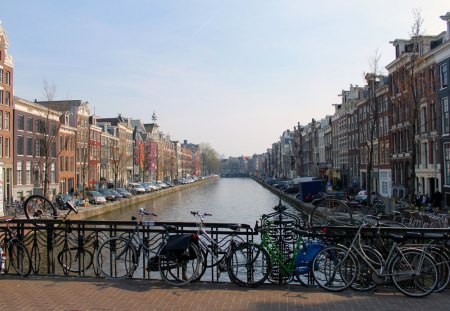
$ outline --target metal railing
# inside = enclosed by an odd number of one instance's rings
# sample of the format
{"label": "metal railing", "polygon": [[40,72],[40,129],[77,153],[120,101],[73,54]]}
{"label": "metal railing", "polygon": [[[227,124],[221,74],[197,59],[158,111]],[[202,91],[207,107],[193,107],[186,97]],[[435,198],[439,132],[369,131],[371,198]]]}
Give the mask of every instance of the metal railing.
{"label": "metal railing", "polygon": [[[31,275],[68,276],[78,276],[101,277],[96,261],[96,252],[99,246],[110,237],[117,236],[128,237],[133,231],[136,225],[135,221],[100,221],[78,220],[40,220],[14,219],[8,225],[25,245],[31,257],[32,267]],[[149,248],[157,248],[161,240],[160,236],[163,232],[162,224],[168,224],[176,227],[175,234],[197,233],[196,223],[182,222],[155,222],[150,225],[141,225],[139,232],[143,240],[147,242]],[[221,223],[209,223],[204,225],[204,229],[217,241],[232,233],[231,224]],[[159,279],[159,273],[146,268],[148,264],[145,257],[141,255],[138,269],[133,273],[133,278]],[[241,229],[237,234],[245,241],[251,241],[256,232],[248,225],[242,224]],[[206,272],[202,279],[214,282],[218,281],[217,274],[212,273],[212,269],[217,269],[217,267],[212,267],[210,272]],[[8,259],[3,273],[15,274],[16,272],[8,264]],[[0,226],[0,241],[5,241],[4,227],[7,225],[3,223]],[[221,277],[221,281],[228,280]]]}

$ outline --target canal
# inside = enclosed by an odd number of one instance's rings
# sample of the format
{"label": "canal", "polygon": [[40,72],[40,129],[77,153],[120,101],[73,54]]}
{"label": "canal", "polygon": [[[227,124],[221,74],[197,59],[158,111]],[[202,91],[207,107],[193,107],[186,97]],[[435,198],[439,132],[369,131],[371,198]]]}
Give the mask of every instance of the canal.
{"label": "canal", "polygon": [[[136,214],[137,209],[142,207],[158,215],[155,220],[160,221],[169,221],[192,222],[196,220],[190,215],[190,211],[198,211],[210,213],[213,216],[206,219],[207,222],[244,223],[253,226],[255,222],[263,214],[267,214],[273,212],[273,207],[278,204],[279,198],[268,190],[260,185],[251,178],[218,178],[197,186],[192,187],[144,202],[126,207],[91,218],[89,220],[130,220],[131,216]],[[288,207],[288,212],[300,215],[300,213],[288,204],[284,202],[282,203]]]}

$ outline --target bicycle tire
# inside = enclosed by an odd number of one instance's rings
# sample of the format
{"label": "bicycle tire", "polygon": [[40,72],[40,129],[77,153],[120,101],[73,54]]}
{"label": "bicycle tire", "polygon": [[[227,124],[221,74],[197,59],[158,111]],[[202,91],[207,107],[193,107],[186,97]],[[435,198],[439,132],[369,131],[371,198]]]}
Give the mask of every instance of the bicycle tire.
{"label": "bicycle tire", "polygon": [[352,211],[350,207],[343,201],[336,199],[324,199],[317,202],[317,203],[311,212],[309,216],[309,225],[312,227],[316,226],[335,225],[353,225],[354,221],[352,215]]}
{"label": "bicycle tire", "polygon": [[86,249],[78,247],[71,247],[65,249],[58,254],[57,258],[59,263],[63,269],[63,273],[67,274],[71,272],[79,274],[84,272],[88,270],[92,266],[93,262],[93,253]]}
{"label": "bicycle tire", "polygon": [[356,279],[358,272],[358,262],[355,256],[350,252],[349,254],[347,248],[335,245],[327,247],[318,252],[313,261],[312,266],[313,276],[316,282],[320,287],[329,291],[337,292],[349,288]]}
{"label": "bicycle tire", "polygon": [[[402,250],[402,254],[397,254],[392,260],[389,266],[389,270],[391,275],[391,279],[397,289],[404,294],[410,297],[416,297],[414,298],[424,297],[432,293],[436,287],[439,277],[437,268],[435,263],[431,256],[417,249]],[[417,267],[421,266],[420,271],[410,270],[414,267]],[[420,266],[420,260],[423,260],[422,264]]]}
{"label": "bicycle tire", "polygon": [[121,237],[112,237],[103,242],[97,250],[96,259],[97,266],[101,275],[108,278],[117,279],[123,279],[132,276],[137,266],[138,258],[136,248],[131,244],[129,240]]}
{"label": "bicycle tire", "polygon": [[435,293],[441,292],[449,286],[450,280],[450,257],[443,251],[437,247],[433,247],[426,251],[434,258],[435,262],[438,272],[439,279],[435,289],[434,290]]}
{"label": "bicycle tire", "polygon": [[[374,272],[367,262],[357,254],[356,255],[359,263],[358,274],[355,280],[351,285],[351,288],[357,291],[366,292],[374,289],[378,284],[373,280],[372,276]],[[362,245],[364,255],[373,267],[378,270],[382,266],[383,258],[380,252],[376,249],[372,247],[367,245]]]}
{"label": "bicycle tire", "polygon": [[269,276],[271,272],[272,267],[269,253],[259,244],[245,243],[235,249],[229,256],[227,266],[230,280],[236,284],[241,286],[252,287],[256,287],[264,283]]}
{"label": "bicycle tire", "polygon": [[7,251],[7,257],[9,262],[16,272],[20,275],[24,277],[28,276],[32,269],[31,257],[27,249],[23,243],[18,240],[11,240],[6,247]]}
{"label": "bicycle tire", "polygon": [[[54,219],[58,214],[57,210],[53,204],[45,197],[40,195],[30,195],[25,201],[23,206],[25,215],[27,219]],[[35,226],[45,226],[44,224],[34,223]]]}
{"label": "bicycle tire", "polygon": [[177,286],[182,286],[189,283],[194,281],[198,276],[199,270],[202,264],[203,257],[199,249],[195,244],[191,244],[188,251],[189,253],[188,257],[184,255],[173,257],[160,254],[159,255],[158,267],[160,272],[161,278],[166,282],[172,285]]}

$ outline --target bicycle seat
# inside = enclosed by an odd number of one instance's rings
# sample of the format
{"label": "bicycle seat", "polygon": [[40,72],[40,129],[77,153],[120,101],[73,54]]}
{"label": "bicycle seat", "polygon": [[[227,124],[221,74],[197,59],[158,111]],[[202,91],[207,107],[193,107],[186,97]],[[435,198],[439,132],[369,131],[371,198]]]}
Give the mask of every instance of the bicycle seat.
{"label": "bicycle seat", "polygon": [[241,227],[241,225],[239,224],[230,224],[226,225],[226,227],[234,231],[238,231]]}
{"label": "bicycle seat", "polygon": [[177,230],[177,227],[173,225],[162,224],[161,227],[163,227],[166,231],[171,232],[173,232]]}

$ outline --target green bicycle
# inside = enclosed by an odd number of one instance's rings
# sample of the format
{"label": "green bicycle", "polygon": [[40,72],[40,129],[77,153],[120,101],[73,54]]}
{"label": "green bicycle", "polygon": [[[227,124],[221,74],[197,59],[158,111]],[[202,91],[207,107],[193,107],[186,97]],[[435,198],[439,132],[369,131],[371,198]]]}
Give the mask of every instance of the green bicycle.
{"label": "green bicycle", "polygon": [[310,232],[296,229],[291,229],[293,239],[295,239],[292,255],[284,253],[280,244],[285,242],[274,239],[271,231],[273,228],[270,222],[266,222],[259,228],[255,229],[261,232],[261,243],[250,242],[240,245],[228,258],[229,275],[231,280],[240,286],[255,287],[261,285],[268,279],[274,269],[279,269],[278,274],[281,282],[286,280],[289,283],[295,280],[306,286],[310,286],[314,284],[312,280],[311,267],[312,262],[316,254],[327,245],[323,241],[305,238]]}

